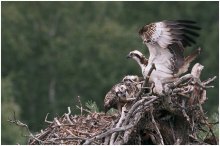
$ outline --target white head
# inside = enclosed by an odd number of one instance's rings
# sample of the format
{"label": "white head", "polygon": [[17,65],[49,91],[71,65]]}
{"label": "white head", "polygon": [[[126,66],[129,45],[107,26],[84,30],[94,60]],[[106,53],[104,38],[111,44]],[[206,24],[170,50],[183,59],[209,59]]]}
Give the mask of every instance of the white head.
{"label": "white head", "polygon": [[143,55],[140,51],[136,50],[132,51],[127,55],[127,58],[135,58],[133,59],[137,58],[138,58],[138,59],[142,57]]}
{"label": "white head", "polygon": [[132,51],[127,55],[127,58],[131,58],[137,61],[138,62],[142,63],[143,64],[147,65],[148,61],[148,60],[140,51],[136,50]]}
{"label": "white head", "polygon": [[130,83],[137,82],[139,81],[139,77],[136,75],[128,75],[124,77],[122,81],[122,82],[126,82]]}
{"label": "white head", "polygon": [[139,51],[137,50],[133,50],[135,51],[131,51],[127,56],[127,58],[131,58],[135,60],[136,62],[137,60],[137,62],[141,67],[141,68],[145,66],[147,66],[148,62],[148,59]]}

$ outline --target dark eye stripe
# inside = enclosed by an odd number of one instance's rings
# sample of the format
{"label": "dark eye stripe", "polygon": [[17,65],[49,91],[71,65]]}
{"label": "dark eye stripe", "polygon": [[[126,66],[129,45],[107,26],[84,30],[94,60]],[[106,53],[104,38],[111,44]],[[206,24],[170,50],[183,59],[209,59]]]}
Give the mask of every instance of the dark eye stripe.
{"label": "dark eye stripe", "polygon": [[140,59],[140,56],[138,54],[134,54],[136,57]]}

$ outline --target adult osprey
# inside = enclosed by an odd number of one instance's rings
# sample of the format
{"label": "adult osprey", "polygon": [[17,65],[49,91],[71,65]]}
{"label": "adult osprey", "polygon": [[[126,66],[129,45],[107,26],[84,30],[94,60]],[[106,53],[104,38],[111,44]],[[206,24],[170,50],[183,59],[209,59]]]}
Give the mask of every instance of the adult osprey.
{"label": "adult osprey", "polygon": [[196,31],[200,29],[194,21],[183,20],[179,20],[173,21],[164,20],[164,21],[152,23],[144,26],[139,30],[139,34],[142,38],[143,42],[148,48],[150,56],[149,57],[148,63],[143,72],[144,77],[146,77],[153,63],[155,64],[156,70],[153,71],[150,77],[150,81],[154,81],[155,85],[156,92],[162,93],[164,83],[171,82],[183,72],[184,68],[186,68],[186,63],[183,62],[187,60],[185,59],[183,54],[186,46],[190,46],[195,42],[193,37],[197,37],[200,35]]}
{"label": "adult osprey", "polygon": [[127,75],[129,76],[125,76],[121,82],[113,86],[111,90],[106,94],[104,101],[104,105],[105,113],[112,108],[118,109],[119,111],[120,113],[121,111],[122,106],[123,106],[135,97],[135,96],[140,90],[143,82],[143,78],[141,78],[137,76],[131,75]]}

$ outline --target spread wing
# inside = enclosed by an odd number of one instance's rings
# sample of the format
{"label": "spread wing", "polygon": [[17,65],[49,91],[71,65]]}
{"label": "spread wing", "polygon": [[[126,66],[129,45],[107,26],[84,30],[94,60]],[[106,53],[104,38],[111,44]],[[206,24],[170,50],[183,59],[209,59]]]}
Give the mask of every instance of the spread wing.
{"label": "spread wing", "polygon": [[171,63],[172,63],[171,69],[173,73],[177,73],[179,68],[183,65],[184,61],[184,57],[183,53],[185,47],[190,46],[195,43],[195,42],[194,38],[199,36],[200,35],[196,32],[201,28],[195,25],[197,24],[193,21],[184,20],[180,20],[172,21],[164,20],[164,21],[153,23],[146,25],[139,30],[139,34],[143,40],[143,42],[147,45],[150,52],[150,58],[153,58],[157,56],[157,54],[167,54],[171,53],[170,57],[168,54],[167,59],[171,59]]}

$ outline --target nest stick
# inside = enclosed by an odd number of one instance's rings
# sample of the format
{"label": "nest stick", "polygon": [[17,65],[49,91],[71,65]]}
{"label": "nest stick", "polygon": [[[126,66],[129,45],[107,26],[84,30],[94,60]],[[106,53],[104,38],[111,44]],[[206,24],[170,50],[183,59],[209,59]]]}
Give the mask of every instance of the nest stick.
{"label": "nest stick", "polygon": [[124,126],[117,128],[113,128],[105,132],[91,138],[86,140],[83,144],[83,145],[87,145],[94,141],[94,140],[98,140],[103,138],[104,137],[108,136],[108,135],[113,133],[116,132],[124,131],[129,129],[133,127],[135,125],[126,125],[128,126]]}
{"label": "nest stick", "polygon": [[[123,121],[124,121],[125,117],[125,111],[126,109],[123,105],[122,110],[121,117],[120,118],[118,122],[119,123],[117,123],[115,128],[117,128],[121,126]],[[117,133],[113,133],[110,139],[110,145],[113,145],[115,140],[116,134]]]}
{"label": "nest stick", "polygon": [[83,109],[82,104],[80,98],[80,96],[77,96],[78,102],[80,104],[81,116],[82,116]]}
{"label": "nest stick", "polygon": [[48,112],[45,118],[45,122],[50,124],[54,123],[52,121],[48,121],[47,118],[49,114]]}
{"label": "nest stick", "polygon": [[71,121],[69,116],[71,113],[70,107],[68,107],[68,113],[65,113],[65,116],[70,124],[71,125],[73,125],[72,121]]}
{"label": "nest stick", "polygon": [[152,122],[154,125],[156,129],[156,131],[160,139],[160,144],[163,145],[164,145],[163,137],[162,136],[156,122],[153,115],[153,108],[150,113],[151,113]]}

